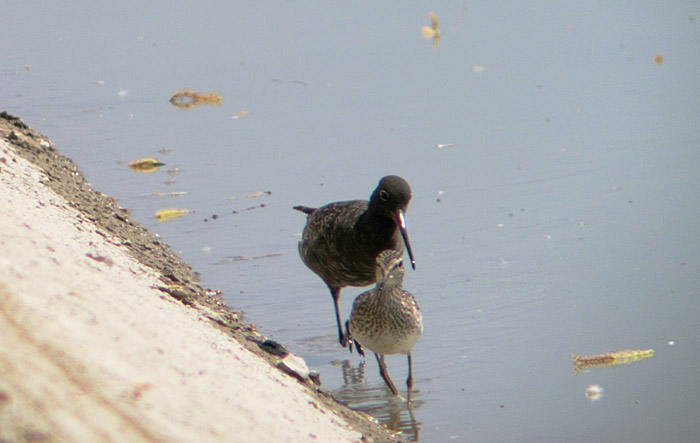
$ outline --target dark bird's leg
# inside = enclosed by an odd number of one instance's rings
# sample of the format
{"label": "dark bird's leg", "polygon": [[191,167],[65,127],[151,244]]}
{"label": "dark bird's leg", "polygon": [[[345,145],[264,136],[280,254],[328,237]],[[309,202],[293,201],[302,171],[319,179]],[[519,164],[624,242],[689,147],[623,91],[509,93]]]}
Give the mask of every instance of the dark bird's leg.
{"label": "dark bird's leg", "polygon": [[349,350],[351,354],[353,350],[353,342],[355,346],[359,355],[363,357],[365,356],[363,349],[360,343],[353,339],[349,329],[349,320],[345,322],[345,328],[348,338],[348,340]]}
{"label": "dark bird's leg", "polygon": [[329,286],[330,291],[333,299],[337,324],[340,344],[345,348],[348,344],[348,334],[344,334],[339,312],[338,301],[340,296],[341,288],[335,288]]}
{"label": "dark bird's leg", "polygon": [[406,382],[408,391],[408,397],[407,401],[410,405],[411,401],[411,393],[413,384],[412,367],[412,363],[411,354],[410,351],[407,355],[408,363],[408,377]]}
{"label": "dark bird's leg", "polygon": [[375,352],[375,356],[379,366],[380,370],[380,374],[391,391],[394,396],[398,395],[398,391],[389,376],[384,360],[384,355],[376,354]]}

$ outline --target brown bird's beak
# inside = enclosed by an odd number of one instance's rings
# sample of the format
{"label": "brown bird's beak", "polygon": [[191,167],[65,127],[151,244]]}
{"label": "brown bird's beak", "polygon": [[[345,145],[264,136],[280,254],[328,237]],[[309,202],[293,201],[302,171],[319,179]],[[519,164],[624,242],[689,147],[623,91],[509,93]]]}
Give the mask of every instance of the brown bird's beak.
{"label": "brown bird's beak", "polygon": [[399,209],[397,211],[397,219],[398,225],[408,253],[411,263],[412,268],[415,270],[416,266],[415,267],[415,262],[412,250],[406,228],[405,220],[403,210]]}

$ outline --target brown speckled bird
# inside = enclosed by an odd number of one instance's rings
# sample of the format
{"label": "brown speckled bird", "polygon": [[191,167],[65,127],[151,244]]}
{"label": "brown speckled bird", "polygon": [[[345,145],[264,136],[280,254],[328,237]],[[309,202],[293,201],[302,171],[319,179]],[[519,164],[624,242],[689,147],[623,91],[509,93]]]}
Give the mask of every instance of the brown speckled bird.
{"label": "brown speckled bird", "polygon": [[406,354],[408,361],[408,377],[406,382],[408,390],[408,403],[411,403],[411,392],[413,384],[411,352],[423,330],[422,315],[419,307],[413,295],[401,287],[405,272],[401,252],[388,250],[379,254],[376,260],[376,287],[358,296],[353,305],[347,329],[360,354],[363,355],[362,346],[373,351],[379,365],[380,374],[394,395],[398,395],[398,391],[389,376],[384,360],[384,354]]}

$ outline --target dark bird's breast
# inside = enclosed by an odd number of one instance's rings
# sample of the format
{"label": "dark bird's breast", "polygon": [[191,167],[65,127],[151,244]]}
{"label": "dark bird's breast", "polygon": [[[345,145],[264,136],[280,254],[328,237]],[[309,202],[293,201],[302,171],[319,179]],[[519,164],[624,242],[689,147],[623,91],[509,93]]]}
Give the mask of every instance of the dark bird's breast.
{"label": "dark bird's breast", "polygon": [[378,253],[388,248],[403,251],[404,245],[395,223],[391,218],[385,218],[368,220],[368,202],[363,200],[348,201],[332,203],[322,207],[309,214],[299,247],[301,257],[306,265],[332,287],[357,286],[366,286],[375,282],[375,260]]}

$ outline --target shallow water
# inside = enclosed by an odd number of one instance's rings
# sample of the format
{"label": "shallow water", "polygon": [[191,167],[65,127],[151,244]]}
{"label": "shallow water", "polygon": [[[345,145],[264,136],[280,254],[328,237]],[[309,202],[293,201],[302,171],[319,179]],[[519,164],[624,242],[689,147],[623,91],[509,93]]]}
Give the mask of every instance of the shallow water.
{"label": "shallow water", "polygon": [[[263,334],[282,342],[320,372],[324,386],[352,405],[413,436],[418,427],[421,441],[693,441],[698,432],[700,340],[700,92],[700,6],[695,2],[653,5],[596,3],[577,6],[539,2],[472,6],[439,2],[430,6],[440,20],[441,41],[437,50],[419,32],[429,22],[428,9],[364,2],[346,4],[229,2],[186,8],[159,2],[71,7],[26,2],[4,5],[5,22],[0,30],[0,105],[48,136],[79,165],[96,189],[114,196],[140,221],[156,232],[200,272],[204,286],[222,289],[229,305],[242,310]],[[373,358],[364,360],[338,347],[331,300],[325,285],[300,262],[297,244],[305,219],[290,207],[369,197],[381,175],[403,175],[414,189],[407,221],[418,269],[407,273],[404,286],[416,296],[424,313],[425,333],[414,350],[415,424],[404,405],[387,395]],[[630,365],[574,373],[570,354],[597,354],[627,349],[655,349],[655,356]],[[223,95],[222,106],[178,110],[167,101],[174,92],[185,87]],[[132,172],[125,164],[142,157],[157,157],[167,165],[151,175]],[[196,213],[165,223],[155,222],[156,209],[183,207]],[[405,356],[389,356],[386,362],[398,387],[406,377]],[[353,298],[365,288],[345,288],[340,311],[347,317]],[[583,394],[590,383],[605,388],[601,400],[591,401]],[[188,192],[180,197],[153,197],[152,192]],[[271,193],[246,198],[259,190]]]}

